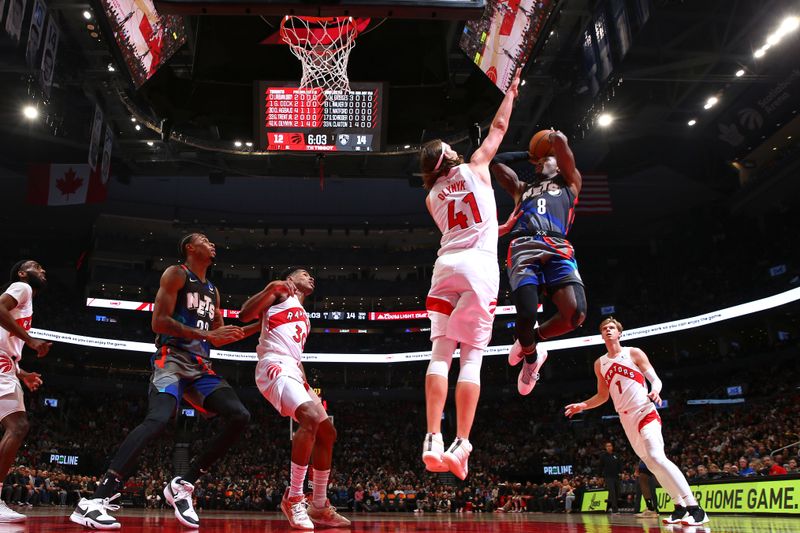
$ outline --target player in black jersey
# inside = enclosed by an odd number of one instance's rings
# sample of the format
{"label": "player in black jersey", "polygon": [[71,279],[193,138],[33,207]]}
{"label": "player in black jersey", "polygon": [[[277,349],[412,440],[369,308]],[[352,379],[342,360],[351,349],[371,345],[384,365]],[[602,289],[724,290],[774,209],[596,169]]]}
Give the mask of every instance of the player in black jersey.
{"label": "player in black jersey", "polygon": [[157,335],[156,344],[158,348],[151,361],[153,371],[150,383],[149,409],[145,420],[128,434],[120,446],[105,475],[92,497],[82,499],[70,518],[74,522],[93,529],[117,529],[121,524],[107,511],[115,511],[120,507],[110,502],[117,498],[126,478],[134,471],[139,455],[146,446],[163,432],[183,398],[202,412],[218,415],[226,422],[223,431],[208,443],[202,453],[191,461],[186,471],[179,474],[164,489],[165,500],[174,506],[177,519],[187,527],[199,528],[199,520],[192,506],[193,485],[204,471],[225,453],[241,434],[251,416],[228,383],[213,371],[209,357],[211,345],[218,347],[239,340],[259,330],[257,322],[244,328],[224,325],[220,311],[220,293],[206,277],[208,268],[215,258],[215,247],[204,234],[194,233],[183,238],[179,245],[185,264],[168,267],[162,275],[153,311],[152,328]]}
{"label": "player in black jersey", "polygon": [[[518,391],[525,396],[531,392],[539,378],[538,372],[547,357],[546,351],[536,346],[538,342],[572,331],[583,323],[586,313],[586,299],[573,248],[566,237],[574,220],[574,210],[582,184],[582,177],[575,164],[574,156],[563,133],[555,130],[548,135],[554,154],[535,161],[528,152],[514,152],[498,154],[490,168],[501,187],[512,196],[521,213],[512,230],[508,253],[508,273],[517,312],[515,330],[516,340],[509,355],[509,363],[515,365],[524,360],[524,364],[518,378]],[[557,309],[556,313],[539,327],[535,328],[537,318],[540,290],[548,294]]]}

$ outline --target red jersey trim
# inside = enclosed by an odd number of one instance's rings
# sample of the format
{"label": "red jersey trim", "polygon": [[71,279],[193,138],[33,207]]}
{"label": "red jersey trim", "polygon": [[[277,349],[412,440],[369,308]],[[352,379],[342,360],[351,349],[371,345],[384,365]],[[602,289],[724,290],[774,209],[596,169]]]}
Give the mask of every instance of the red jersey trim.
{"label": "red jersey trim", "polygon": [[436,312],[444,314],[450,316],[455,307],[445,300],[429,296],[426,300],[426,308],[428,312]]}
{"label": "red jersey trim", "polygon": [[661,425],[661,419],[659,415],[656,410],[652,410],[651,412],[646,415],[639,421],[638,426],[638,431],[640,431],[648,424],[654,421],[658,421]]}

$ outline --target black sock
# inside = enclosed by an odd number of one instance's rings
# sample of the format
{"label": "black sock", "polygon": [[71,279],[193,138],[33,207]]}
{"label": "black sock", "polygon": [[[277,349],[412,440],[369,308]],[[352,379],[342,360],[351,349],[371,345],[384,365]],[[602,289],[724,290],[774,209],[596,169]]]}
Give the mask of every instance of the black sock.
{"label": "black sock", "polygon": [[207,470],[203,470],[198,466],[196,461],[192,461],[189,466],[189,468],[184,474],[180,476],[183,480],[195,485],[201,476],[206,474]]}
{"label": "black sock", "polygon": [[540,328],[536,327],[534,330],[534,343],[530,348],[531,352],[527,353],[526,349],[523,347],[523,351],[525,358],[526,363],[530,364],[534,364],[536,362],[538,355],[536,351],[536,346],[538,343],[547,340],[540,334]]}
{"label": "black sock", "polygon": [[536,345],[536,341],[532,346],[528,347],[523,347],[523,355],[526,363],[530,364],[534,364],[537,358]]}
{"label": "black sock", "polygon": [[653,511],[655,510],[654,504],[652,499],[645,499],[646,507],[648,510]]}
{"label": "black sock", "polygon": [[117,493],[122,486],[122,482],[116,474],[108,471],[98,485],[93,495],[93,498],[102,498],[100,499],[108,498]]}

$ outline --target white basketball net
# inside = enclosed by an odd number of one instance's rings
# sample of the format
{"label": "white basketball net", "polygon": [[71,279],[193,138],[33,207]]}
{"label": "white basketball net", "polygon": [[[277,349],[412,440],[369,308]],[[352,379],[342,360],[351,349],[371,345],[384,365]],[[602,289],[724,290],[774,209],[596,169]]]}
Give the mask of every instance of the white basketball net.
{"label": "white basketball net", "polygon": [[355,45],[355,37],[359,33],[353,17],[331,17],[325,18],[311,17],[285,16],[281,23],[281,37],[289,46],[293,54],[302,62],[302,74],[300,88],[317,88],[338,90],[349,92],[350,88],[347,72],[349,53]]}

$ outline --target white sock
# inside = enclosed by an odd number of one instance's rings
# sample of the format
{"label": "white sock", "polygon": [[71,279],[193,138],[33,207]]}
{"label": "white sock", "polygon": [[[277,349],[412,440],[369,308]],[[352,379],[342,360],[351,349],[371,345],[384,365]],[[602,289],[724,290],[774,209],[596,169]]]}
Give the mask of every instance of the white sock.
{"label": "white sock", "polygon": [[289,497],[303,496],[303,485],[308,467],[307,465],[298,465],[293,462],[292,461],[291,466],[290,482]]}
{"label": "white sock", "polygon": [[312,501],[315,507],[320,508],[325,507],[327,496],[327,487],[330,473],[330,469],[326,470],[319,470],[313,469],[313,481],[312,479],[313,492]]}

